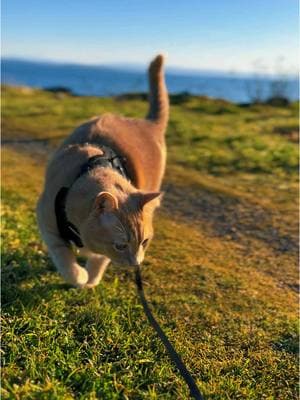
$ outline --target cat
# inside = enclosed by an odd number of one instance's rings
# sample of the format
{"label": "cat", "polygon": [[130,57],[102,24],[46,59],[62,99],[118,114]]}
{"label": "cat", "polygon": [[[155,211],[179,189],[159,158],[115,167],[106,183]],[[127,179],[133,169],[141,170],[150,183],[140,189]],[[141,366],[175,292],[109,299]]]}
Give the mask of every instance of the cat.
{"label": "cat", "polygon": [[[148,70],[149,80],[149,111],[146,119],[135,119],[109,114],[94,118],[80,126],[66,139],[52,157],[47,167],[44,188],[37,205],[37,219],[41,235],[48,248],[49,254],[58,271],[69,284],[81,288],[85,287],[90,288],[98,285],[110,261],[118,265],[134,266],[142,263],[145,252],[153,236],[152,220],[155,209],[159,206],[161,198],[160,188],[165,169],[166,159],[165,133],[169,115],[169,103],[163,68],[164,60],[163,55],[158,55],[151,63]],[[79,264],[72,248],[75,243],[79,249],[79,253],[87,258],[85,268]]]}

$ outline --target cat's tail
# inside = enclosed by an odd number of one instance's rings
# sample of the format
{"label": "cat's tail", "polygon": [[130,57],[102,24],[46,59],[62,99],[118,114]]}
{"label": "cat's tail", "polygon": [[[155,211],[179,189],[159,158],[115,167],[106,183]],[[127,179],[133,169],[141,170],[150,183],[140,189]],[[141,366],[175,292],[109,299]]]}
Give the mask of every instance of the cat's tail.
{"label": "cat's tail", "polygon": [[158,55],[151,63],[149,67],[149,112],[146,118],[160,125],[164,129],[167,125],[169,114],[169,101],[168,94],[165,82],[163,66],[164,62],[164,58],[162,55]]}

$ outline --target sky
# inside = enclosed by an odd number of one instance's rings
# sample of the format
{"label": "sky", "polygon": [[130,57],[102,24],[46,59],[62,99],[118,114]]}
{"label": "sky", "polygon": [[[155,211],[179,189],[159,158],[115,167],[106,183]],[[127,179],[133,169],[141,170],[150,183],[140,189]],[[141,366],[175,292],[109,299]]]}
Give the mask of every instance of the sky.
{"label": "sky", "polygon": [[271,73],[283,72],[294,73],[298,70],[299,48],[298,0],[85,0],[2,0],[2,57],[7,57],[87,64],[139,64],[144,65],[157,53],[166,53],[168,65],[187,69],[221,71],[236,73],[258,72]]}

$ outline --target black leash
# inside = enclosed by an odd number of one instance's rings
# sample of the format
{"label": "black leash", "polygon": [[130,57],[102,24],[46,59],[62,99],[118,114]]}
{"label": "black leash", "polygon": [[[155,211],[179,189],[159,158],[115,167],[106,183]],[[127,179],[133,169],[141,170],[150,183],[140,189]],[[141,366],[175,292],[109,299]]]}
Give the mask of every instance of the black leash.
{"label": "black leash", "polygon": [[139,297],[143,307],[146,315],[150,323],[163,343],[171,359],[174,363],[178,369],[181,375],[187,384],[189,388],[191,397],[197,400],[204,400],[199,390],[195,381],[187,369],[178,353],[176,351],[160,327],[158,323],[152,314],[144,294],[143,285],[140,268],[138,265],[135,272],[135,280]]}

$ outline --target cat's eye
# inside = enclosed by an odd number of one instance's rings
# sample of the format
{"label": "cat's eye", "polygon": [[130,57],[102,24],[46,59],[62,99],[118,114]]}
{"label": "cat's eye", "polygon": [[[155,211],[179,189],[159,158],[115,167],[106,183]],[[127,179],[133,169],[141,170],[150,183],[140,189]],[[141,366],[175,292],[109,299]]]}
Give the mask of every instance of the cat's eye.
{"label": "cat's eye", "polygon": [[128,244],[124,243],[114,243],[114,248],[118,251],[124,251],[128,246]]}
{"label": "cat's eye", "polygon": [[142,243],[142,245],[144,248],[147,244],[149,240],[150,239],[144,239]]}

